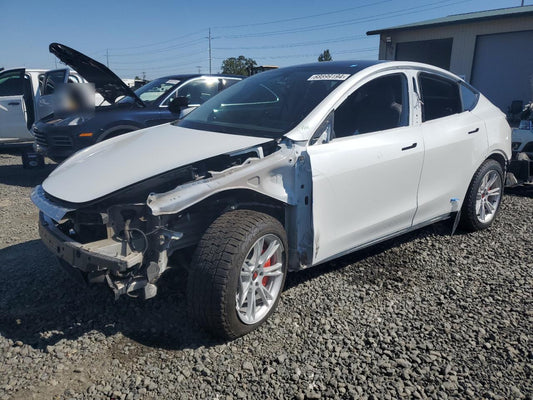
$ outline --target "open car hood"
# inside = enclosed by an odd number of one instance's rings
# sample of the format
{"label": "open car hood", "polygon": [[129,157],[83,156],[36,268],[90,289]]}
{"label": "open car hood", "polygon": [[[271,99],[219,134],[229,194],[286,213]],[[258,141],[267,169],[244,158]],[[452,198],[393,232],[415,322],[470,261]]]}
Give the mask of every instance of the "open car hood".
{"label": "open car hood", "polygon": [[94,84],[95,90],[108,102],[112,104],[115,103],[116,99],[121,96],[131,96],[139,105],[144,106],[143,101],[114,73],[104,65],[77,51],[65,45],[57,43],[51,43],[48,50],[63,62],[75,70],[84,78],[89,82]]}
{"label": "open car hood", "polygon": [[167,124],[136,131],[100,142],[77,153],[57,167],[42,184],[44,190],[51,196],[70,203],[87,203],[149,178],[192,163],[222,154],[230,153],[267,142],[271,139],[194,130]]}

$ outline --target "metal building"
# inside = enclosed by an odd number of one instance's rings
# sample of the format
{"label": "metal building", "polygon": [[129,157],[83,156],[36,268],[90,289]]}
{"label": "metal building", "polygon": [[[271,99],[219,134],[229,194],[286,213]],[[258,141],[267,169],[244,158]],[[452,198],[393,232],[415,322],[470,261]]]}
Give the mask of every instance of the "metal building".
{"label": "metal building", "polygon": [[505,113],[513,101],[520,100],[525,104],[533,99],[533,5],[454,15],[422,22],[366,32],[368,36],[380,34],[379,59],[417,61],[431,64],[447,69],[460,76],[477,88]]}

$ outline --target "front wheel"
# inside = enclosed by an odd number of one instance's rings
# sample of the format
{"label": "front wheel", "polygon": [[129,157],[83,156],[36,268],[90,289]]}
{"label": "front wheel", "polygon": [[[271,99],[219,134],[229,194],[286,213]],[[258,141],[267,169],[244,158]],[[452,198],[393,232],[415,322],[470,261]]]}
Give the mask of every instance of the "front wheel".
{"label": "front wheel", "polygon": [[233,340],[259,327],[276,309],[284,284],[287,271],[287,240],[285,231],[279,221],[269,215],[249,210],[237,210],[221,215],[206,231],[195,252],[189,274],[188,289],[188,302],[192,317],[202,326],[218,336]]}
{"label": "front wheel", "polygon": [[492,224],[500,206],[503,193],[503,171],[501,165],[496,160],[489,159],[484,162],[475,173],[473,177],[466,196],[462,211],[461,224],[464,229],[471,231],[486,229]]}

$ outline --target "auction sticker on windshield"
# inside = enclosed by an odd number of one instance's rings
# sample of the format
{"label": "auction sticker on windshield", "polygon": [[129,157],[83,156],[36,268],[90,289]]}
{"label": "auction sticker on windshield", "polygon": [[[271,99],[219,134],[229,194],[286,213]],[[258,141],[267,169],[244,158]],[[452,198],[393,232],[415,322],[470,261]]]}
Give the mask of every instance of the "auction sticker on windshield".
{"label": "auction sticker on windshield", "polygon": [[351,75],[349,74],[315,74],[308,78],[308,81],[323,80],[345,80]]}

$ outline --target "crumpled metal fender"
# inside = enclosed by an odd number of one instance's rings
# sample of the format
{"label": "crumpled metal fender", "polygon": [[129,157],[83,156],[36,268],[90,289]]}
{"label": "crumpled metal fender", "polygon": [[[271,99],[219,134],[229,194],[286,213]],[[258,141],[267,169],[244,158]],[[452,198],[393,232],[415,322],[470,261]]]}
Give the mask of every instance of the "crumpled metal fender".
{"label": "crumpled metal fender", "polygon": [[175,214],[215,194],[232,189],[249,189],[291,205],[296,204],[295,183],[295,176],[294,167],[298,159],[298,151],[289,141],[281,144],[279,150],[263,158],[250,158],[241,165],[219,172],[213,172],[211,177],[181,185],[165,193],[151,193],[147,199],[147,205],[155,216]]}

